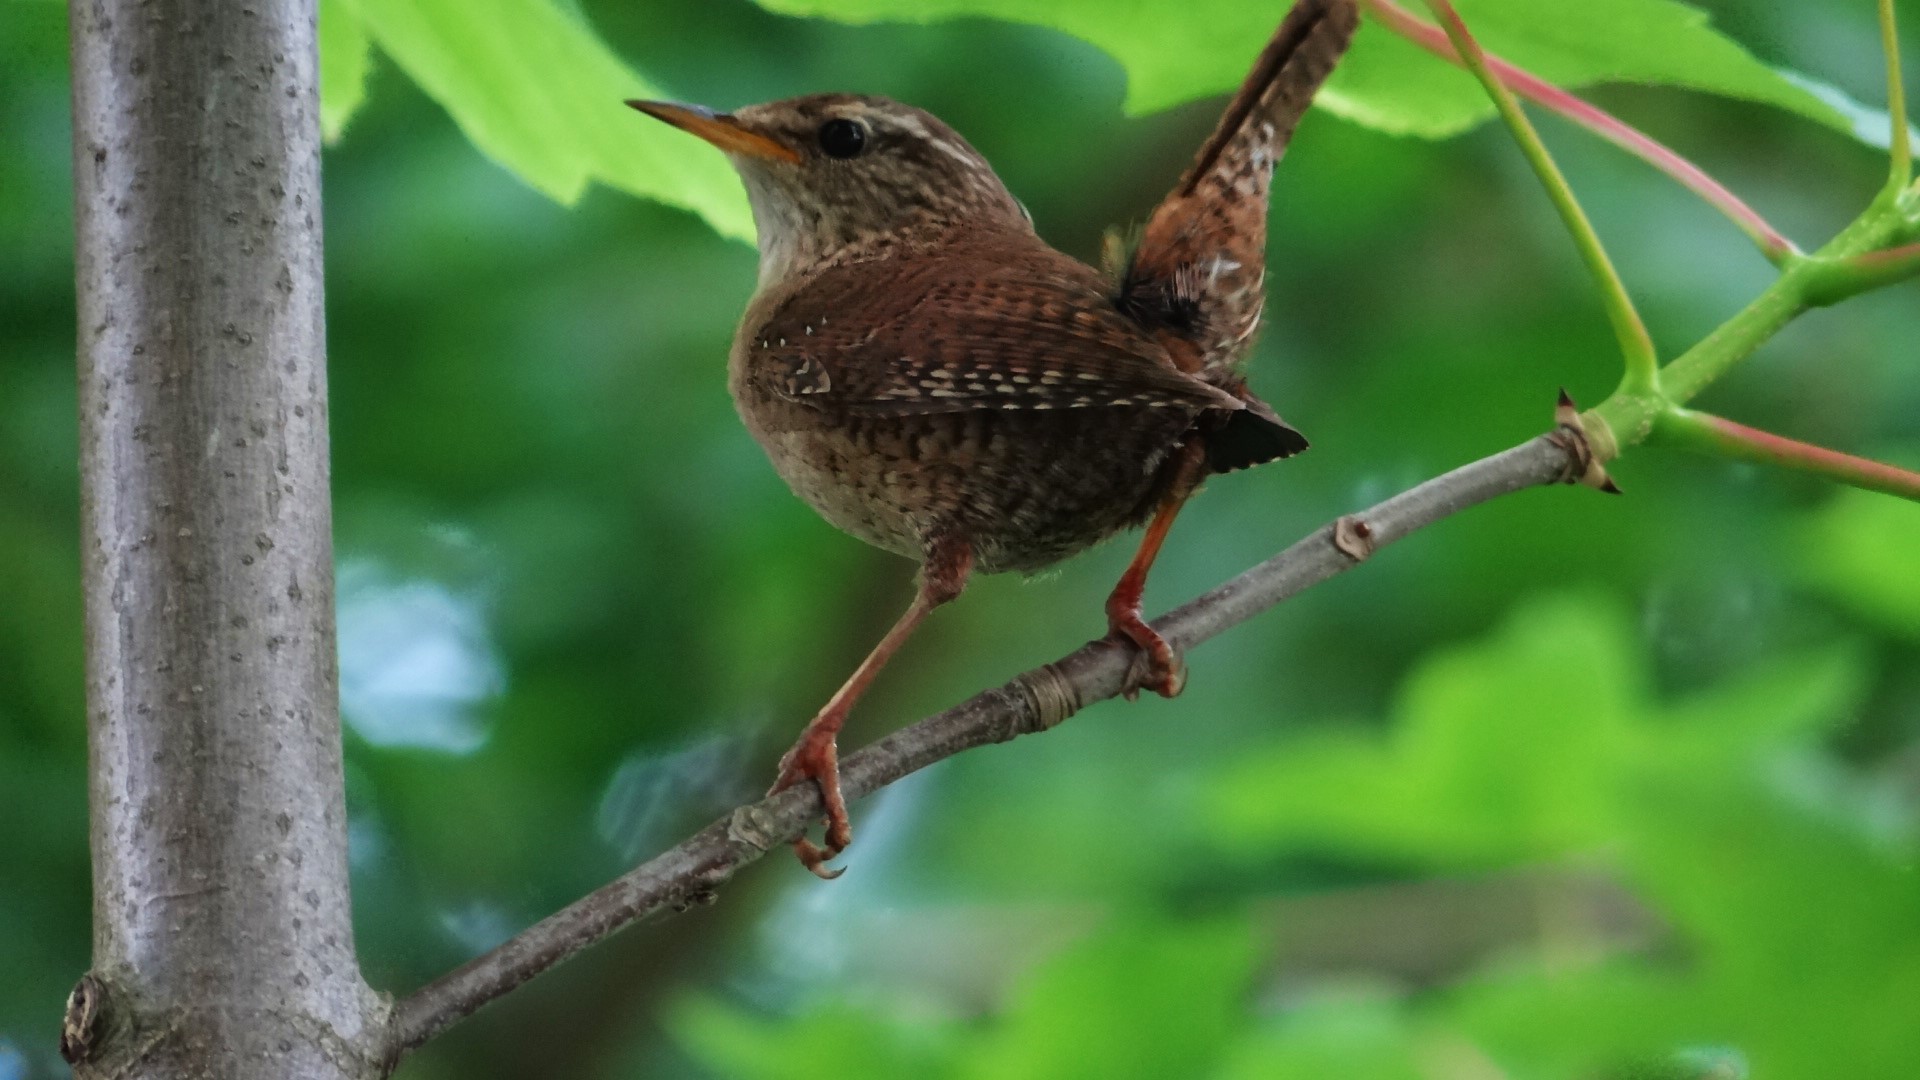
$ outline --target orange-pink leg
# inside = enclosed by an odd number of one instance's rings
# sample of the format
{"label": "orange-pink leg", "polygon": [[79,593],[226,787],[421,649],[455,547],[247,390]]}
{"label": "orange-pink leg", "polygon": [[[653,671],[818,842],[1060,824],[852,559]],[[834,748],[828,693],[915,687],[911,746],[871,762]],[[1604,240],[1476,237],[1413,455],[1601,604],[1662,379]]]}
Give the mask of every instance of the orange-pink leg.
{"label": "orange-pink leg", "polygon": [[915,600],[851,676],[806,727],[794,745],[781,760],[778,776],[768,794],[777,793],[811,778],[821,790],[827,824],[823,847],[803,836],[793,842],[795,853],[810,872],[828,880],[839,876],[842,870],[825,868],[825,863],[843,851],[852,841],[850,820],[840,785],[837,757],[837,736],[851,710],[889,660],[931,611],[961,594],[973,563],[973,550],[963,541],[936,542],[923,566]]}
{"label": "orange-pink leg", "polygon": [[1197,440],[1190,440],[1177,450],[1170,487],[1147,527],[1136,554],[1105,603],[1111,636],[1132,642],[1139,651],[1122,690],[1128,701],[1136,699],[1141,688],[1150,689],[1164,697],[1173,698],[1184,688],[1185,666],[1174,648],[1142,618],[1141,603],[1148,574],[1182,506],[1197,485],[1205,458],[1205,447]]}

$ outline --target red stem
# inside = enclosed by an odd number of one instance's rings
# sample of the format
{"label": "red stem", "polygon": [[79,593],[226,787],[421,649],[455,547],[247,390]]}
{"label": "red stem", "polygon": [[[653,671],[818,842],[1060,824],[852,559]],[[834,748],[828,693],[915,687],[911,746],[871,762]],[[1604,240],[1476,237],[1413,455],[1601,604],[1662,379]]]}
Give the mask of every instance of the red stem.
{"label": "red stem", "polygon": [[[1486,54],[1487,65],[1499,80],[1520,95],[1568,119],[1646,161],[1707,201],[1730,219],[1775,263],[1800,253],[1798,248],[1749,206],[1698,167],[1668,147],[1603,110],[1494,55]],[[1450,63],[1463,64],[1442,30],[1422,20],[1390,0],[1364,0],[1386,28]]]}
{"label": "red stem", "polygon": [[1890,273],[1909,272],[1920,264],[1920,242],[1862,254],[1851,260],[1858,268],[1875,273]]}
{"label": "red stem", "polygon": [[1806,294],[1810,303],[1817,305],[1830,304],[1867,290],[1884,286],[1920,276],[1920,242],[1874,251],[1828,261],[1818,276],[1811,279]]}
{"label": "red stem", "polygon": [[1857,487],[1920,501],[1920,473],[1791,439],[1708,414],[1686,411],[1685,422],[1698,424],[1716,452],[1743,459],[1818,474]]}

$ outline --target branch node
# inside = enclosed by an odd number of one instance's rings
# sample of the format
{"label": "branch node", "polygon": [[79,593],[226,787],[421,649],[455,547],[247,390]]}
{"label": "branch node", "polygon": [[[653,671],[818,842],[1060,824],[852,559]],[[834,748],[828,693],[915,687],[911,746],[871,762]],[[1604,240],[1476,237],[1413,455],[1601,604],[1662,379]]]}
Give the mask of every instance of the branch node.
{"label": "branch node", "polygon": [[763,802],[739,807],[728,817],[727,834],[729,840],[749,847],[758,852],[765,853],[782,840],[779,831],[766,811]]}
{"label": "branch node", "polygon": [[1078,712],[1082,706],[1077,687],[1053,664],[1049,663],[1015,678],[1007,686],[1027,707],[1018,711],[1030,718],[1024,726],[1016,719],[1010,724],[1006,740],[1023,734],[1048,730]]}
{"label": "branch node", "polygon": [[1345,515],[1335,521],[1332,532],[1332,542],[1337,549],[1356,563],[1363,562],[1373,554],[1377,547],[1374,531],[1368,523],[1357,515]]}
{"label": "branch node", "polygon": [[1609,494],[1623,494],[1621,490],[1609,475],[1594,452],[1591,439],[1583,418],[1569,393],[1564,388],[1560,390],[1555,413],[1556,429],[1546,437],[1567,452],[1568,464],[1558,482],[1588,486]]}
{"label": "branch node", "polygon": [[82,976],[68,997],[59,1035],[59,1053],[66,1062],[77,1066],[88,1060],[98,1046],[103,1014],[107,996],[105,983],[91,971]]}
{"label": "branch node", "polygon": [[719,896],[717,890],[709,885],[696,884],[674,897],[670,905],[674,913],[683,913],[695,907],[711,906],[718,902]]}

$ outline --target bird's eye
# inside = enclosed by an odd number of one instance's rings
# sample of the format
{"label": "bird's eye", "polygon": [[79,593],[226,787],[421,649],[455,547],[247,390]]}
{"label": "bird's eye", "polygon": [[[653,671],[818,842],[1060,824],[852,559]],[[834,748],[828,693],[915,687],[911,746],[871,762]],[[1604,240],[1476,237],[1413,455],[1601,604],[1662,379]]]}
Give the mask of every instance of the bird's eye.
{"label": "bird's eye", "polygon": [[866,128],[857,121],[842,118],[826,121],[819,129],[818,140],[823,151],[829,156],[840,159],[848,159],[859,155],[865,147],[867,138]]}

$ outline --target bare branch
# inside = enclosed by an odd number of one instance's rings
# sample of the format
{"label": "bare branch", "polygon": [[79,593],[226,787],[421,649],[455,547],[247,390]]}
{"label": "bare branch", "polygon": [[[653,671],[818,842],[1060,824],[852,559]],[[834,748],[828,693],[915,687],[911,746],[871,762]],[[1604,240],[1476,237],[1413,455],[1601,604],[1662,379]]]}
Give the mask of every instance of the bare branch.
{"label": "bare branch", "polygon": [[[739,808],[679,844],[414,993],[397,1007],[391,1054],[397,1058],[539,973],[644,916],[706,902],[738,869],[801,833],[822,811],[817,792],[810,784]],[[1564,424],[1553,432],[1455,470],[1320,529],[1268,560],[1159,619],[1152,625],[1177,647],[1193,647],[1372,556],[1381,547],[1480,503],[1530,487],[1579,480],[1592,456],[1577,428]],[[1119,694],[1131,656],[1112,644],[1096,642],[895,733],[841,759],[842,786],[850,801],[964,750],[1051,728],[1083,707]]]}

